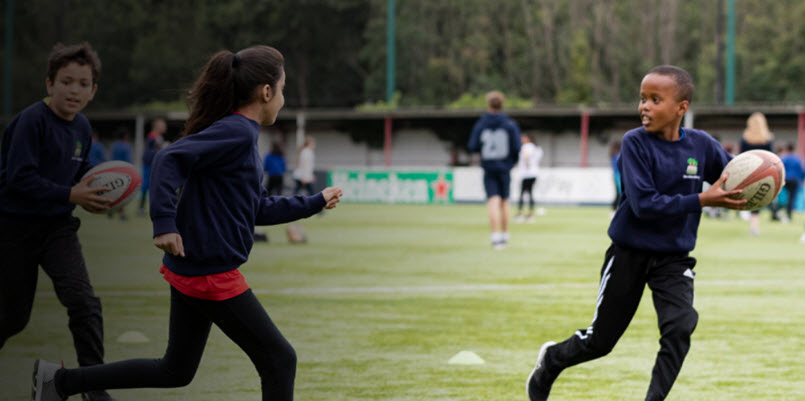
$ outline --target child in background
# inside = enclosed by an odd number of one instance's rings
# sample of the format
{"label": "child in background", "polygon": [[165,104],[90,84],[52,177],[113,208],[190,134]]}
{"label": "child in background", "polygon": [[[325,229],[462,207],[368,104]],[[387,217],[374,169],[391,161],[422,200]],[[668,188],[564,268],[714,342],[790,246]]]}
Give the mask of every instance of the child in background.
{"label": "child in background", "polygon": [[[539,163],[543,155],[543,151],[541,147],[536,145],[533,140],[528,134],[521,133],[521,146],[518,165],[521,181],[521,190],[518,205],[518,212],[515,218],[515,222],[527,222],[531,223],[535,222],[534,211],[535,203],[533,193],[533,188],[538,177],[539,167]],[[529,205],[528,214],[523,216],[522,212],[524,205],[524,197],[527,193],[529,200]]]}
{"label": "child in background", "polygon": [[[747,121],[747,125],[744,131],[740,145],[740,152],[756,149],[766,150],[772,152],[774,135],[769,130],[765,116],[762,113],[756,112],[751,114]],[[760,234],[759,221],[759,210],[754,210],[750,212],[749,221],[749,231],[750,235],[755,236]],[[771,205],[772,213],[772,220],[778,219],[775,205]]]}
{"label": "child in background", "polygon": [[313,194],[313,187],[315,179],[314,173],[315,165],[315,156],[314,152],[315,146],[315,140],[311,137],[305,137],[303,144],[298,150],[296,163],[296,167],[293,173],[294,180],[296,185],[294,190],[294,194],[301,194],[303,189],[307,195]]}
{"label": "child in background", "polygon": [[270,152],[266,154],[264,161],[264,170],[268,176],[268,181],[266,187],[269,195],[281,195],[284,181],[284,174],[286,171],[286,163],[281,145],[276,142],[272,143]]}
{"label": "child in background", "polygon": [[92,142],[89,155],[91,165],[94,166],[106,161],[107,159],[106,151],[105,147],[99,138],[97,132],[93,130],[92,135]]}
{"label": "child in background", "polygon": [[505,98],[502,92],[492,91],[486,94],[487,110],[479,119],[473,127],[468,144],[468,151],[473,152],[480,152],[481,160],[481,166],[484,172],[483,181],[487,199],[487,210],[491,233],[490,237],[492,248],[496,250],[506,249],[509,239],[508,224],[509,214],[510,176],[512,167],[518,162],[520,147],[520,129],[516,122],[507,116],[503,111]]}
{"label": "child in background", "polygon": [[[130,138],[130,134],[127,128],[121,126],[116,130],[115,135],[116,139],[111,146],[111,160],[120,161],[131,163],[133,162],[133,152]],[[125,211],[125,207],[121,207],[117,213],[121,221],[127,221],[127,215]],[[112,218],[114,214],[111,213],[107,215]]]}
{"label": "child in background", "polygon": [[619,205],[619,200],[622,192],[621,175],[617,165],[620,154],[622,144],[621,139],[615,139],[610,143],[609,152],[609,157],[613,173],[613,181],[615,192],[615,197],[612,204],[611,218],[613,216]]}
{"label": "child in background", "polygon": [[152,121],[151,125],[152,127],[146,139],[145,148],[142,157],[142,179],[140,199],[140,204],[138,210],[138,215],[142,216],[146,216],[145,204],[147,197],[150,184],[150,176],[152,163],[155,156],[164,146],[164,141],[163,136],[167,131],[167,125],[164,119],[158,118]]}
{"label": "child in background", "polygon": [[788,195],[786,206],[786,215],[781,220],[786,223],[792,220],[792,213],[798,199],[801,184],[805,175],[801,158],[795,153],[795,147],[793,143],[788,143],[785,148],[781,157],[785,170],[785,189]]}

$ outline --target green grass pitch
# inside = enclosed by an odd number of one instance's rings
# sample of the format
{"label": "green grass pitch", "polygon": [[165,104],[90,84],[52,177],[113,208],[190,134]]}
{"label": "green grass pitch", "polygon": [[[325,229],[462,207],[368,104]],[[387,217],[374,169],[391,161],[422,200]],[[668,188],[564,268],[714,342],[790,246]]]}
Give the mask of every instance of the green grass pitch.
{"label": "green grass pitch", "polygon": [[[608,209],[549,207],[536,224],[511,224],[511,245],[502,252],[489,248],[485,208],[481,205],[423,206],[341,204],[336,210],[303,221],[310,243],[303,245],[288,245],[282,226],[265,228],[271,242],[255,244],[249,261],[241,270],[273,319],[298,352],[295,399],[307,401],[360,400],[421,400],[492,401],[526,400],[523,385],[544,340],[560,341],[589,324],[593,313],[600,267],[607,245]],[[797,243],[804,226],[799,215],[791,225],[772,224],[764,213],[761,236],[751,238],[745,221],[702,219],[697,249],[696,307],[700,315],[691,350],[668,400],[805,400],[802,357],[805,346],[805,280],[804,245]],[[161,356],[167,343],[168,286],[158,273],[162,253],[152,246],[149,219],[132,217],[126,223],[77,211],[83,221],[80,236],[93,283],[104,304],[107,361]],[[658,345],[658,329],[648,289],[632,324],[611,355],[564,371],[555,384],[551,400],[643,400]],[[39,290],[30,324],[0,351],[0,400],[26,400],[30,395],[30,370],[36,357],[76,364],[65,311],[53,294],[49,279],[40,271]],[[246,355],[214,327],[197,376],[187,388],[111,390],[119,400],[260,400],[259,379]],[[451,365],[446,362],[462,349],[475,352],[487,362],[481,365]],[[116,338],[129,331],[139,331],[151,340],[146,343],[119,343]]]}

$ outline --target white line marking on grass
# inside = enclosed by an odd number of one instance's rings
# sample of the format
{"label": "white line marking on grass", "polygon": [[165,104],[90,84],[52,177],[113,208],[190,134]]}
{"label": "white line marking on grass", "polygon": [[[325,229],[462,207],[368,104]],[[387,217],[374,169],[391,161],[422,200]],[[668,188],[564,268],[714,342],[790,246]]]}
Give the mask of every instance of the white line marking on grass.
{"label": "white line marking on grass", "polygon": [[[295,294],[311,295],[322,294],[368,294],[372,293],[389,294],[397,293],[401,294],[410,293],[431,293],[461,291],[501,291],[524,290],[544,290],[560,288],[574,288],[595,287],[595,283],[556,283],[552,284],[470,284],[427,286],[378,286],[356,287],[317,287],[303,288],[269,289],[251,288],[254,293],[260,295],[272,295]],[[97,296],[121,297],[130,296],[148,297],[153,296],[166,296],[170,295],[170,290],[101,290],[95,292]],[[51,291],[39,291],[37,296],[55,297],[55,293]]]}
{"label": "white line marking on grass", "polygon": [[[308,295],[331,294],[395,294],[418,293],[445,293],[463,291],[534,291],[567,288],[595,288],[598,283],[592,282],[583,283],[557,283],[535,284],[466,284],[423,286],[377,286],[355,287],[323,287],[272,289],[251,289],[257,295],[284,295],[293,294]],[[805,281],[769,280],[717,280],[715,281],[700,281],[696,283],[696,287],[771,287],[776,289],[805,287]],[[170,295],[170,290],[101,290],[96,292],[96,296],[107,297],[141,297],[166,296]],[[39,291],[36,295],[46,297],[55,297],[55,293],[51,291]]]}

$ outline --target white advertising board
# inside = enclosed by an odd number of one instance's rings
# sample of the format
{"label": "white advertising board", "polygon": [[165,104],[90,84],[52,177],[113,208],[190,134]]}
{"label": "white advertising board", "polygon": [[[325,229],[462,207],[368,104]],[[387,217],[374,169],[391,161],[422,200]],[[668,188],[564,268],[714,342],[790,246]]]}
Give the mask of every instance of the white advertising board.
{"label": "white advertising board", "polygon": [[[541,168],[533,192],[538,203],[564,204],[611,204],[615,197],[615,188],[612,169],[607,168]],[[453,169],[453,197],[455,202],[485,202],[485,194],[483,186],[483,170],[479,167],[461,167]],[[520,186],[520,178],[515,168],[512,172],[512,179],[510,201],[515,202],[519,198]]]}

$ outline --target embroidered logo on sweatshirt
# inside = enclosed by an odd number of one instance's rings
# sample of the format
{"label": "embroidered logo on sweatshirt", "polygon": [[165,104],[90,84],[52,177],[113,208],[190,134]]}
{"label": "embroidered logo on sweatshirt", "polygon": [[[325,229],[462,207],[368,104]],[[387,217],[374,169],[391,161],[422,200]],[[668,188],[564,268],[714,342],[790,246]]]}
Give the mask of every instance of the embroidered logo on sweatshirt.
{"label": "embroidered logo on sweatshirt", "polygon": [[83,145],[81,141],[77,141],[76,144],[74,153],[73,158],[73,160],[82,160],[81,157],[82,152],[83,148]]}
{"label": "embroidered logo on sweatshirt", "polygon": [[699,179],[698,172],[698,161],[694,158],[689,158],[687,161],[687,167],[685,175],[683,175],[683,178],[688,179]]}

